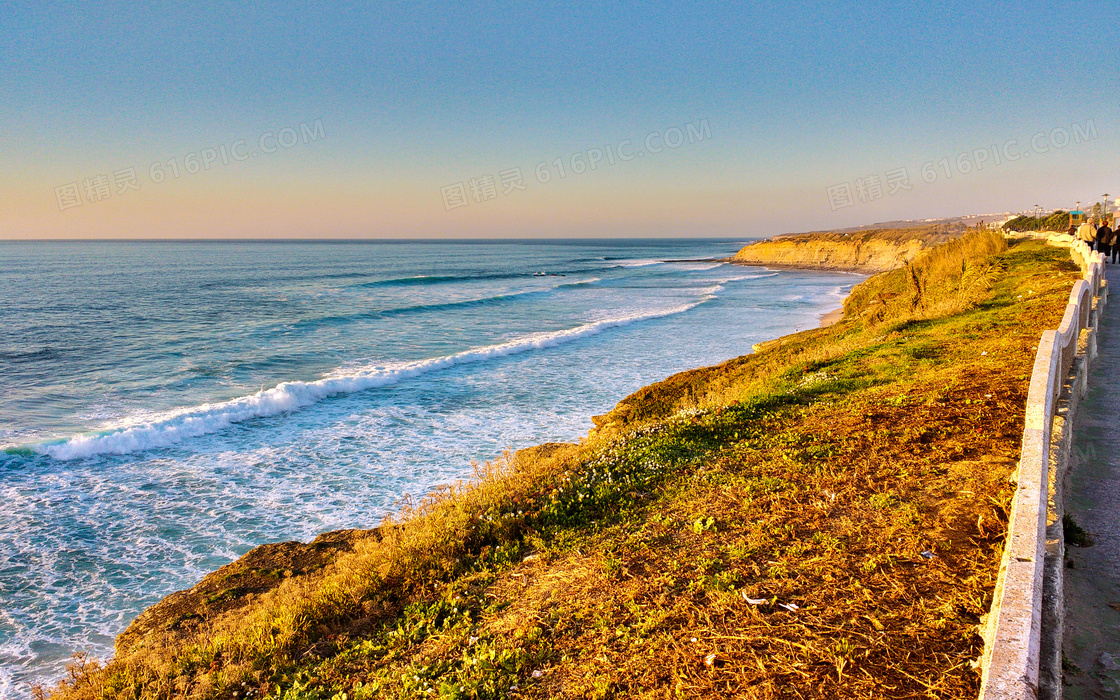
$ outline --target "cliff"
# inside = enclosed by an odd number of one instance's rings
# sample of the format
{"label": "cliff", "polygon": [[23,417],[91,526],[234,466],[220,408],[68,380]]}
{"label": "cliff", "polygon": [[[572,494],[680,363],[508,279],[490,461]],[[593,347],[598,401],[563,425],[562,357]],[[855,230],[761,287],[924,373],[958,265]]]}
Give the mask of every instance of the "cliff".
{"label": "cliff", "polygon": [[399,698],[720,697],[757,691],[758,697],[894,697],[926,695],[932,677],[945,697],[976,697],[979,679],[969,663],[981,653],[975,630],[994,587],[1011,494],[1007,481],[1017,461],[1028,381],[1040,332],[1059,323],[1078,270],[1065,252],[1028,239],[1008,245],[998,233],[978,230],[918,256],[908,270],[893,270],[856,285],[840,323],[781,338],[759,352],[669,377],[624,399],[578,444],[545,444],[477,467],[477,481],[445,489],[373,530],[326,534],[310,544],[264,545],[144,613],[118,641],[116,659],[77,665],[52,694],[60,700],[160,697],[302,700]]}
{"label": "cliff", "polygon": [[739,251],[730,261],[741,264],[872,273],[876,273],[898,268],[911,261],[922,251],[953,238],[959,231],[945,225],[903,229],[874,229],[852,232],[817,232],[780,236],[748,245]]}
{"label": "cliff", "polygon": [[350,529],[323,533],[306,545],[295,541],[264,544],[256,547],[238,559],[209,574],[190,589],[173,593],[141,613],[115,641],[117,655],[127,654],[148,639],[158,638],[160,644],[172,643],[189,638],[207,625],[210,620],[248,605],[254,599],[276,588],[287,579],[306,579],[332,562],[341,554],[352,552],[356,543],[367,538],[380,539],[379,527],[371,530]]}

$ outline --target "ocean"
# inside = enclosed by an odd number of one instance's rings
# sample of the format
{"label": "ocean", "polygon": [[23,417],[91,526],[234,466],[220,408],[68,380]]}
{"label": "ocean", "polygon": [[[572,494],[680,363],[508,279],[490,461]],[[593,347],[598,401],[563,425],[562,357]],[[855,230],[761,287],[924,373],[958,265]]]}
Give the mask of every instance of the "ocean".
{"label": "ocean", "polygon": [[111,657],[113,640],[141,610],[264,542],[311,539],[329,529],[375,526],[406,499],[473,474],[471,464],[544,441],[576,441],[624,395],[670,374],[749,353],[753,343],[817,325],[821,314],[837,307],[859,275],[740,267],[716,262],[665,262],[730,256],[744,240],[688,240],[420,242],[0,242],[0,563],[0,698],[28,696],[31,682],[56,682],[73,652]]}

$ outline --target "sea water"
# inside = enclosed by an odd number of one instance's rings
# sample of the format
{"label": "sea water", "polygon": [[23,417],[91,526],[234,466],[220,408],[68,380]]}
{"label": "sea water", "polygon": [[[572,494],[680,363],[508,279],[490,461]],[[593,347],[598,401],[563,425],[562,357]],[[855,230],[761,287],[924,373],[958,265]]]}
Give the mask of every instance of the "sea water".
{"label": "sea water", "polygon": [[587,433],[592,415],[604,413],[631,391],[679,371],[745,354],[759,341],[817,325],[821,313],[835,308],[859,276],[735,266],[717,262],[671,262],[728,257],[744,243],[728,240],[554,241],[512,242],[0,242],[0,645],[0,697],[26,697],[32,682],[54,683],[75,651],[111,657],[113,640],[141,610],[264,542],[311,539],[329,529],[375,526],[403,500],[472,474],[471,463],[546,441],[574,441]]}

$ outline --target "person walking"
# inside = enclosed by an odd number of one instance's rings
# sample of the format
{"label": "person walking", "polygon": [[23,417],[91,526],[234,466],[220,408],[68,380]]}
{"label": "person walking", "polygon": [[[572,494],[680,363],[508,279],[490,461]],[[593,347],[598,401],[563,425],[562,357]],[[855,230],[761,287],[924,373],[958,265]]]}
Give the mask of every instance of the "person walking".
{"label": "person walking", "polygon": [[1096,230],[1096,237],[1097,251],[1103,254],[1106,261],[1112,253],[1113,246],[1112,245],[1114,233],[1112,228],[1110,228],[1106,220],[1102,220],[1102,225]]}
{"label": "person walking", "polygon": [[1077,237],[1091,247],[1092,249],[1094,244],[1096,233],[1095,227],[1087,219],[1077,228]]}

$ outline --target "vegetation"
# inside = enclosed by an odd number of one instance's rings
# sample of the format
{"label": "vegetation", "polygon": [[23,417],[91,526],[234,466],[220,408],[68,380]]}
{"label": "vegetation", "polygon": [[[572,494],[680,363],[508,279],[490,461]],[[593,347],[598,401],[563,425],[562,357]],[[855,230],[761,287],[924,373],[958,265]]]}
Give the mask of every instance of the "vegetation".
{"label": "vegetation", "polygon": [[1081,547],[1088,547],[1093,545],[1093,539],[1086,531],[1077,524],[1070,514],[1067,513],[1063,515],[1063,535],[1066,542],[1072,546]]}
{"label": "vegetation", "polygon": [[1052,231],[1065,232],[1070,224],[1070,216],[1069,212],[1058,210],[1045,217],[1035,217],[1023,215],[1014,218],[1003,225],[1004,229],[1010,231]]}
{"label": "vegetation", "polygon": [[970,308],[981,299],[992,286],[1001,268],[993,256],[1006,250],[1007,244],[1000,234],[984,230],[951,240],[921,254],[901,268],[873,277],[855,288],[845,301],[845,318],[863,317],[873,323],[891,319],[922,319],[951,314]]}
{"label": "vegetation", "polygon": [[819,231],[800,234],[785,234],[777,236],[772,239],[777,241],[795,238],[799,240],[842,241],[882,241],[903,244],[917,240],[927,245],[939,244],[964,233],[967,229],[964,225],[958,222],[920,225],[907,228],[869,228],[846,231]]}
{"label": "vegetation", "polygon": [[595,698],[964,697],[978,690],[979,622],[990,603],[1012,489],[1007,481],[1018,455],[1027,383],[1040,331],[1058,325],[1070,287],[1079,274],[1064,250],[1024,241],[1007,250],[1001,235],[972,230],[958,240],[924,253],[905,268],[874,277],[853,290],[842,322],[769,342],[755,354],[674,376],[624,399],[579,445],[544,445],[477,467],[477,480],[436,493],[322,565],[297,574],[285,571],[274,588],[224,606],[188,628],[172,616],[132,641],[105,666],[79,658],[69,679],[52,692],[60,698],[272,698],[278,700],[361,700],[367,698]]}

